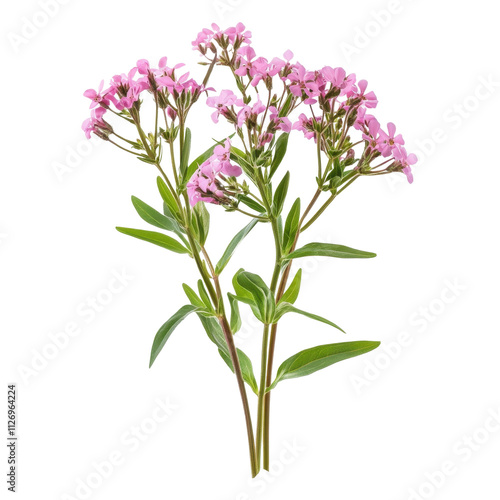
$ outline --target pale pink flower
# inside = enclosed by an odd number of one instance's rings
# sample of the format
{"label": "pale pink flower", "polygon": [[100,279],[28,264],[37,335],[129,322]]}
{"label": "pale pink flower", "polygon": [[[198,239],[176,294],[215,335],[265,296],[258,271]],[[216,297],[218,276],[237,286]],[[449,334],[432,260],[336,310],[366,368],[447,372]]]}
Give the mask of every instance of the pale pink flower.
{"label": "pale pink flower", "polygon": [[406,176],[410,184],[413,183],[413,176],[411,166],[417,163],[418,159],[416,155],[412,153],[408,155],[405,148],[402,145],[393,150],[393,155],[396,161],[402,169],[402,171]]}
{"label": "pale pink flower", "polygon": [[396,135],[396,127],[394,123],[388,123],[388,134],[381,130],[380,132],[381,140],[383,147],[381,151],[382,155],[386,157],[390,156],[395,149],[400,146],[404,146],[405,142],[401,134]]}
{"label": "pale pink flower", "polygon": [[219,116],[222,114],[224,116],[227,111],[229,106],[233,106],[237,100],[237,96],[230,90],[222,90],[219,96],[208,97],[206,102],[208,106],[217,109],[211,116],[214,123],[218,123]]}

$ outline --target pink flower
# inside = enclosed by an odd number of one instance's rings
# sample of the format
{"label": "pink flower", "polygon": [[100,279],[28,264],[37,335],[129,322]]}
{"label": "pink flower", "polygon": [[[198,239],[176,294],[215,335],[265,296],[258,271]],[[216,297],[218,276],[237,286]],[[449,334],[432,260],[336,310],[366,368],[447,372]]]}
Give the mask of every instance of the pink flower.
{"label": "pink flower", "polygon": [[99,107],[91,110],[91,117],[85,120],[82,125],[82,129],[84,132],[87,139],[91,139],[91,133],[94,133],[100,137],[103,138],[107,137],[112,131],[112,127],[103,120],[103,116],[107,111],[104,107]]}
{"label": "pink flower", "polygon": [[[306,114],[301,113],[299,117],[298,121],[293,124],[292,129],[302,131],[307,139],[315,138],[316,132],[314,131],[313,118],[307,118]],[[317,117],[316,120],[320,120]]]}
{"label": "pink flower", "polygon": [[221,175],[237,176],[241,175],[242,171],[240,167],[236,165],[232,165],[230,161],[230,140],[226,139],[224,146],[218,144],[214,149],[214,154],[200,166],[198,170],[193,175],[187,185],[187,189],[190,203],[193,206],[200,201],[217,204],[226,203],[230,201],[226,194],[225,188],[222,183],[223,179]]}
{"label": "pink flower", "polygon": [[218,123],[219,116],[221,115],[226,116],[227,111],[229,106],[233,106],[237,100],[237,96],[230,90],[222,90],[219,96],[208,97],[206,102],[208,106],[217,109],[211,116],[214,123]]}
{"label": "pink flower", "polygon": [[238,100],[235,104],[245,106],[238,112],[237,117],[237,127],[241,128],[245,122],[249,128],[253,128],[253,127],[257,120],[258,116],[262,113],[267,109],[265,105],[261,102],[259,97],[256,103],[251,107],[248,105],[244,105],[242,101]]}
{"label": "pink flower", "polygon": [[85,91],[83,95],[91,100],[90,109],[94,108],[102,103],[103,104],[109,104],[109,101],[106,96],[109,90],[102,92],[104,85],[104,80],[102,80],[99,85],[98,90],[89,89]]}
{"label": "pink flower", "polygon": [[227,28],[224,32],[225,35],[228,36],[230,43],[234,45],[236,41],[243,43],[250,44],[251,40],[252,33],[250,31],[246,31],[245,25],[240,22],[234,27]]}
{"label": "pink flower", "polygon": [[346,77],[346,73],[344,69],[339,67],[334,69],[326,65],[321,71],[322,77],[334,87],[342,88],[344,81]]}
{"label": "pink flower", "polygon": [[226,175],[236,177],[242,174],[241,168],[237,165],[233,165],[230,161],[230,152],[231,144],[229,138],[225,142],[225,146],[218,145],[214,148],[214,152],[213,156],[220,164],[220,172]]}
{"label": "pink flower", "polygon": [[371,119],[367,121],[368,125],[368,133],[364,133],[362,136],[363,139],[369,143],[369,150],[376,151],[380,152],[383,147],[383,139],[379,136],[380,130],[380,124],[374,117],[370,117]]}
{"label": "pink flower", "polygon": [[278,129],[288,133],[292,130],[292,124],[288,117],[279,117],[279,113],[276,107],[272,106],[269,108],[270,114],[270,122],[275,125],[276,129]]}
{"label": "pink flower", "polygon": [[[149,88],[149,84],[147,79],[133,80],[137,72],[137,67],[133,67],[127,75],[123,74],[114,76],[111,82],[111,87],[110,91],[106,96],[113,102],[117,109],[121,110],[125,109],[130,109],[133,105],[139,99],[139,95],[145,90]],[[115,94],[118,94],[119,99],[115,98]]]}
{"label": "pink flower", "polygon": [[297,97],[302,97],[304,92],[308,96],[304,101],[305,104],[312,104],[316,103],[315,97],[319,95],[319,86],[316,81],[316,75],[314,72],[306,71],[304,67],[300,63],[296,63],[293,67],[291,72],[287,78],[293,83],[289,86],[291,93]]}
{"label": "pink flower", "polygon": [[250,73],[253,66],[252,60],[255,58],[256,54],[253,48],[249,46],[242,46],[238,51],[238,61],[239,67],[235,70],[235,74],[239,76],[245,76]]}
{"label": "pink flower", "polygon": [[396,126],[392,123],[388,123],[388,134],[383,131],[380,131],[381,141],[383,145],[381,152],[384,157],[389,157],[397,147],[406,144],[401,134],[395,136]]}
{"label": "pink flower", "polygon": [[[255,61],[253,65],[253,71],[251,71],[251,76],[254,76],[250,84],[255,87],[262,79],[269,80],[281,72],[282,69],[286,66],[286,62],[279,58],[274,57],[269,64],[266,58],[260,58]],[[290,53],[293,58],[293,54],[290,51]]]}
{"label": "pink flower", "polygon": [[355,96],[353,97],[361,98],[365,107],[370,108],[375,108],[378,103],[375,93],[371,91],[370,93],[365,94],[368,83],[365,79],[358,82],[358,87],[359,91],[357,93],[354,88],[351,92]]}
{"label": "pink flower", "polygon": [[394,157],[396,161],[402,169],[402,171],[406,176],[410,184],[413,183],[413,176],[411,166],[417,163],[418,159],[415,154],[410,154],[408,155],[405,148],[399,145],[393,152]]}

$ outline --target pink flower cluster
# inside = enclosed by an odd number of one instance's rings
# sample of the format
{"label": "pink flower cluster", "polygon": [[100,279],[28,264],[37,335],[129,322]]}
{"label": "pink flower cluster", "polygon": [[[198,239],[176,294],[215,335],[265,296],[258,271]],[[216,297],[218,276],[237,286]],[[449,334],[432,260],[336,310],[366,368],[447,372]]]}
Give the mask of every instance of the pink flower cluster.
{"label": "pink flower cluster", "polygon": [[213,155],[200,166],[187,184],[187,190],[191,205],[194,206],[198,201],[219,204],[229,201],[226,195],[226,190],[223,184],[224,176],[232,176],[236,177],[241,175],[242,171],[240,167],[231,163],[230,158],[231,141],[227,138],[224,145],[217,145],[214,149]]}
{"label": "pink flower cluster", "polygon": [[206,55],[209,50],[214,53],[218,52],[214,43],[215,42],[221,47],[226,48],[230,46],[239,47],[245,44],[250,44],[252,35],[250,31],[247,31],[245,27],[242,23],[238,23],[235,27],[231,27],[225,30],[221,30],[217,24],[213,23],[211,26],[212,29],[205,28],[198,34],[196,39],[192,42],[193,50],[198,50],[202,55]]}
{"label": "pink flower cluster", "polygon": [[115,75],[110,82],[110,86],[104,90],[104,79],[100,84],[97,90],[89,89],[84,92],[84,96],[91,100],[90,107],[93,111],[90,119],[86,120],[82,126],[87,136],[92,132],[96,131],[104,112],[113,106],[118,112],[139,108],[141,94],[145,91],[149,91],[162,109],[168,108],[168,116],[175,117],[180,102],[193,102],[197,100],[201,93],[210,90],[199,84],[186,73],[177,78],[174,72],[185,64],[178,64],[171,68],[167,66],[167,58],[163,56],[160,60],[157,68],[152,68],[147,60],[142,59],[126,74]]}
{"label": "pink flower cluster", "polygon": [[[292,63],[293,53],[286,51],[282,59],[276,57],[270,60],[257,56],[251,44],[251,33],[240,23],[236,27],[222,30],[216,25],[202,31],[193,43],[193,48],[208,58],[212,52],[220,65],[230,66],[237,77],[248,80],[243,86],[257,87],[262,81],[270,93],[274,86],[275,78],[284,85],[284,94],[294,97],[293,110],[303,104],[311,109],[300,114],[293,125],[288,117],[290,110],[285,113],[275,106],[268,107],[261,102],[259,93],[256,102],[251,105],[248,100],[243,101],[229,90],[222,91],[220,95],[208,98],[207,104],[215,109],[211,119],[217,123],[221,115],[240,129],[244,124],[250,129],[258,129],[259,135],[256,147],[261,147],[272,140],[274,133],[278,130],[289,132],[293,130],[303,131],[305,138],[317,140],[323,130],[343,120],[343,142],[352,126],[361,132],[366,147],[363,157],[368,163],[379,155],[393,162],[393,170],[400,170],[407,175],[408,181],[412,182],[411,166],[417,162],[416,155],[406,153],[401,135],[395,136],[395,126],[389,123],[387,131],[383,131],[375,118],[367,114],[367,110],[376,108],[378,101],[374,91],[368,91],[367,80],[357,80],[355,74],[347,74],[343,68],[326,66],[320,70],[310,71],[298,62]],[[269,112],[271,122],[267,128],[257,126],[258,117]],[[335,146],[335,138],[322,136],[322,147],[324,151]],[[320,107],[316,112],[312,107]],[[218,54],[218,48],[223,52]]]}

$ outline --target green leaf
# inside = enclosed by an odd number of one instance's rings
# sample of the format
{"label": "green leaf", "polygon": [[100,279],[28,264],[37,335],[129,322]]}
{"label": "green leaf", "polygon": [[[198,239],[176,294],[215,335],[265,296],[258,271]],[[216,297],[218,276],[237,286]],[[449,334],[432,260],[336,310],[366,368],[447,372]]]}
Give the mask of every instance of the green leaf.
{"label": "green leaf", "polygon": [[176,240],[168,236],[161,233],[150,231],[120,227],[115,228],[120,232],[127,235],[146,241],[180,254],[186,253],[190,255],[190,251],[184,246]]}
{"label": "green leaf", "polygon": [[151,367],[175,328],[191,313],[198,310],[197,306],[190,305],[186,305],[181,308],[168,320],[163,325],[156,334],[151,351],[150,366]]}
{"label": "green leaf", "polygon": [[199,279],[197,283],[198,285],[198,289],[199,295],[204,304],[207,309],[215,314],[210,298],[201,279]]}
{"label": "green leaf", "polygon": [[271,165],[269,174],[270,178],[272,177],[281,163],[286,153],[288,144],[289,134],[287,133],[282,133],[276,142],[275,150],[273,159]]}
{"label": "green leaf", "polygon": [[198,296],[194,290],[186,284],[184,282],[182,285],[183,289],[192,305],[193,305],[200,308],[201,309],[206,309],[206,307],[204,303]]}
{"label": "green leaf", "polygon": [[[212,146],[208,148],[205,152],[200,155],[187,167],[186,174],[184,177],[184,182],[188,181],[196,171],[200,165],[210,158],[213,154],[214,148],[219,144],[223,144],[224,141],[215,141],[215,142]],[[230,139],[235,135],[234,133],[229,136]]]}
{"label": "green leaf", "polygon": [[136,197],[132,195],[132,202],[137,212],[142,219],[146,222],[156,227],[170,231],[175,231],[176,228],[174,224],[171,219],[167,217]]}
{"label": "green leaf", "polygon": [[230,159],[232,160],[240,166],[247,176],[253,179],[255,174],[254,169],[252,165],[248,160],[246,153],[235,147],[231,145]]}
{"label": "green leaf", "polygon": [[241,323],[241,318],[237,298],[232,293],[228,293],[231,311],[230,323],[231,331],[234,333],[238,332],[241,327],[242,321]]}
{"label": "green leaf", "polygon": [[376,257],[375,253],[368,252],[354,249],[346,246],[326,243],[310,243],[296,250],[288,255],[285,259],[293,259],[310,256],[323,256],[339,258],[371,258]]}
{"label": "green leaf", "polygon": [[[255,394],[258,395],[258,386],[254,374],[252,363],[251,361],[245,353],[239,349],[237,349],[237,353],[244,381],[247,383]],[[228,352],[225,350],[219,349],[219,353],[231,370],[234,372],[234,367]]]}
{"label": "green leaf", "polygon": [[180,174],[182,179],[184,179],[186,174],[189,158],[191,146],[191,132],[189,128],[186,128],[183,146],[181,153],[180,164]]}
{"label": "green leaf", "polygon": [[219,323],[214,317],[205,317],[199,313],[197,313],[200,320],[210,340],[217,346],[219,350],[227,351],[227,346],[225,338]]}
{"label": "green leaf", "polygon": [[[218,348],[218,352],[229,368],[233,371],[233,365],[231,361],[225,338],[220,325],[218,321],[212,317],[208,318],[197,312],[199,318],[209,338]],[[243,379],[250,387],[255,394],[258,394],[258,388],[254,374],[251,361],[245,353],[239,349],[237,349],[238,358],[241,366]]]}
{"label": "green leaf", "polygon": [[283,295],[278,303],[278,307],[282,303],[288,303],[293,304],[298,297],[300,289],[302,272],[302,269],[299,269],[296,274],[294,278],[288,288]]}
{"label": "green leaf", "polygon": [[231,258],[236,248],[240,243],[256,225],[258,221],[254,219],[246,226],[235,235],[229,244],[220,260],[218,262],[215,269],[216,274],[219,275],[226,266]]}
{"label": "green leaf", "polygon": [[172,214],[178,214],[178,208],[177,203],[175,199],[165,182],[161,177],[157,177],[157,183],[158,189],[162,198]]}
{"label": "green leaf", "polygon": [[288,189],[290,176],[290,172],[287,172],[278,186],[274,195],[272,208],[272,212],[274,217],[278,217],[281,213],[286,197]]}
{"label": "green leaf", "polygon": [[243,271],[236,274],[236,280],[238,284],[242,288],[250,295],[256,306],[259,312],[258,319],[264,323],[268,324],[272,323],[275,315],[275,302],[273,294],[262,279],[262,278],[255,274]]}
{"label": "green leaf", "polygon": [[238,194],[236,198],[242,203],[254,210],[260,214],[266,212],[265,207],[264,207],[257,202],[251,198],[245,195],[241,194]]}
{"label": "green leaf", "polygon": [[198,237],[201,245],[204,245],[208,236],[210,224],[210,215],[206,207],[206,203],[197,203],[193,210],[194,215],[197,221]]}
{"label": "green leaf", "polygon": [[253,297],[251,293],[244,288],[239,284],[237,279],[239,274],[245,272],[243,268],[240,268],[235,274],[233,277],[232,282],[235,291],[237,296],[243,298],[247,299],[251,302],[253,303]]}
{"label": "green leaf", "polygon": [[276,378],[273,383],[267,390],[273,389],[282,380],[306,376],[340,361],[358,356],[364,354],[373,350],[379,346],[381,342],[369,341],[356,341],[318,346],[299,352],[282,363],[278,370]]}
{"label": "green leaf", "polygon": [[186,174],[184,178],[185,181],[189,181],[193,175],[200,166],[203,163],[210,158],[213,154],[214,149],[217,144],[216,143],[195,159],[188,167],[186,171]]}
{"label": "green leaf", "polygon": [[320,322],[327,324],[345,333],[341,328],[332,322],[322,317],[299,309],[294,307],[291,303],[285,302],[280,302],[276,309],[273,323],[278,322],[281,317],[285,314],[291,312],[297,313]]}
{"label": "green leaf", "polygon": [[283,251],[285,254],[289,252],[295,240],[298,229],[300,218],[300,211],[301,205],[300,198],[297,198],[293,204],[288,215],[286,219],[285,224],[283,239]]}

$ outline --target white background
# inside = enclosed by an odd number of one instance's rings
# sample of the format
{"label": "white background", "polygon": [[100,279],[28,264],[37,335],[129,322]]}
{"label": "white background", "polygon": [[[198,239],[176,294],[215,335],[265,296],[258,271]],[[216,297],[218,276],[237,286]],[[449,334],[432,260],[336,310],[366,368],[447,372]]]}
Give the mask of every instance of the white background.
{"label": "white background", "polygon": [[[472,4],[444,1],[279,2],[238,0],[176,2],[69,0],[42,26],[21,41],[26,20],[44,21],[38,1],[25,0],[5,5],[2,20],[2,156],[0,207],[0,286],[3,393],[8,382],[17,382],[19,395],[19,458],[18,499],[84,498],[76,485],[91,478],[91,499],[173,498],[218,500],[327,498],[389,500],[499,498],[500,425],[488,417],[499,412],[498,247],[498,119],[500,88],[498,14],[491,1],[479,0]],[[344,193],[302,241],[325,240],[379,253],[377,259],[362,261],[308,260],[298,306],[329,317],[347,330],[347,336],[301,317],[285,318],[278,334],[277,363],[299,350],[317,344],[354,339],[381,340],[393,350],[392,358],[382,349],[302,379],[283,382],[274,393],[272,411],[272,473],[250,481],[242,413],[234,379],[193,316],[176,331],[152,369],[148,369],[150,346],[157,329],[185,300],[179,285],[197,280],[190,260],[117,233],[114,225],[146,228],[130,204],[131,193],[159,208],[153,169],[102,143],[89,148],[79,127],[89,110],[81,92],[133,66],[138,58],[158,59],[168,54],[170,64],[186,62],[198,77],[203,74],[190,44],[200,29],[215,21],[226,27],[242,21],[252,30],[255,50],[270,58],[290,49],[308,69],[339,65],[367,80],[380,100],[377,116],[381,122],[394,121],[420,159],[412,187],[402,177],[362,179]],[[308,198],[314,190],[314,153],[312,145],[296,132],[285,167],[292,172],[293,194]],[[269,227],[259,227],[238,251],[225,279],[240,266],[269,276],[272,259]],[[216,257],[246,218],[211,207],[213,229],[208,249]],[[224,123],[214,127],[203,103],[191,123],[195,154],[231,130]],[[94,318],[85,313],[89,297],[103,296],[114,271],[133,277]],[[257,372],[260,329],[247,325],[237,341],[253,359]],[[55,355],[49,335],[63,331],[72,322],[80,331]],[[100,485],[93,466],[119,454],[123,459]],[[166,421],[152,426],[158,397],[176,406]],[[129,438],[134,427],[143,425],[150,433],[136,450]],[[22,376],[19,371],[35,362],[36,375]],[[39,355],[44,352],[54,355],[43,367]],[[447,462],[452,475],[435,474]],[[402,334],[408,342],[401,348],[394,343]],[[62,164],[71,169],[60,177],[56,173]],[[495,82],[489,90],[481,82]]]}

